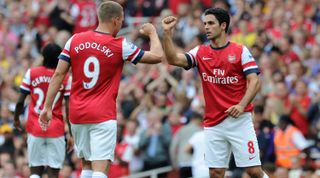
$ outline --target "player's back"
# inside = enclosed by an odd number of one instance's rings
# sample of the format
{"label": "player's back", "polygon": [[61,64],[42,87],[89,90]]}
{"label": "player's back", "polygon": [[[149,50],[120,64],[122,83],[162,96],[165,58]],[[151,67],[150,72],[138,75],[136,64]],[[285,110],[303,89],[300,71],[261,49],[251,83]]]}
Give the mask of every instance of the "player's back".
{"label": "player's back", "polygon": [[50,69],[43,66],[39,66],[41,67],[37,67],[29,69],[25,75],[22,84],[20,88],[22,93],[30,94],[31,98],[29,105],[28,115],[28,119],[26,127],[27,132],[32,134],[35,136],[56,137],[64,134],[64,124],[62,112],[62,104],[63,96],[68,92],[66,88],[67,82],[67,76],[65,79],[55,98],[53,109],[53,118],[50,126],[46,132],[42,131],[38,123],[39,114],[44,104],[45,99],[49,84],[54,73],[54,69]]}
{"label": "player's back", "polygon": [[87,31],[89,32],[80,33],[73,36],[70,41],[70,45],[68,53],[70,54],[70,62],[73,76],[70,100],[70,121],[73,123],[96,123],[116,118],[116,98],[118,91],[124,61],[122,55],[122,44],[123,38],[115,38],[109,34],[93,31]]}

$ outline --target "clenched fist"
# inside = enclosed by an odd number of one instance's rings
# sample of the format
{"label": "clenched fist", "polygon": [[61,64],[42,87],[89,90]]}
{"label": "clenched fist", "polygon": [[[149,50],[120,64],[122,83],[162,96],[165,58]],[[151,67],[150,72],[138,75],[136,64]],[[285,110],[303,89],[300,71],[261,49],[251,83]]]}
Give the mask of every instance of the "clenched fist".
{"label": "clenched fist", "polygon": [[155,26],[150,23],[146,23],[142,25],[139,31],[141,34],[149,36],[153,33],[157,32],[156,31]]}
{"label": "clenched fist", "polygon": [[169,17],[165,17],[162,21],[162,26],[165,31],[170,31],[175,26],[177,22],[177,18],[173,16],[167,16]]}

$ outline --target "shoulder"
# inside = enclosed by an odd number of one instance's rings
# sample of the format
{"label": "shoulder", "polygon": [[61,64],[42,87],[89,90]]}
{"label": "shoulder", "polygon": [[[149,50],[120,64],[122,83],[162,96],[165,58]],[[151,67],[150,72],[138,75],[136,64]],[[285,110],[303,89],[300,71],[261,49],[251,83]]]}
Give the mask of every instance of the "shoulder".
{"label": "shoulder", "polygon": [[202,49],[206,49],[204,50],[210,49],[211,49],[211,48],[210,44],[202,44],[197,46],[194,48]]}
{"label": "shoulder", "polygon": [[124,43],[122,42],[130,43],[125,37],[121,36],[117,37],[112,40],[115,42]]}
{"label": "shoulder", "polygon": [[239,43],[234,42],[230,41],[229,48],[241,50],[244,50],[242,49],[246,47],[245,46]]}
{"label": "shoulder", "polygon": [[84,38],[88,38],[88,36],[92,36],[93,35],[93,31],[84,31],[86,32],[82,32],[76,33],[69,38],[70,40],[73,39]]}
{"label": "shoulder", "polygon": [[32,67],[27,70],[31,72],[33,73],[36,73],[41,72],[46,70],[47,69],[43,66],[39,66],[37,67]]}

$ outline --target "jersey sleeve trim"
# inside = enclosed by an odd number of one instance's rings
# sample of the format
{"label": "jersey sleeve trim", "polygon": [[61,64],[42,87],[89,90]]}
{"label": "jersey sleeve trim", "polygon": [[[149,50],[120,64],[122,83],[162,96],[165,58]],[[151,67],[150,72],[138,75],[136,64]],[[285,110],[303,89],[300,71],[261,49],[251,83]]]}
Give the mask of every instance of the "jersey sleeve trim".
{"label": "jersey sleeve trim", "polygon": [[74,36],[72,36],[66,43],[64,48],[60,54],[58,58],[65,61],[70,63],[71,58],[70,57],[71,42]]}
{"label": "jersey sleeve trim", "polygon": [[245,71],[244,72],[246,76],[252,73],[256,73],[258,76],[260,73],[260,72],[258,68],[251,68],[253,69],[249,69]]}
{"label": "jersey sleeve trim", "polygon": [[143,56],[145,52],[142,50],[141,49],[131,62],[134,64],[136,64],[140,61]]}
{"label": "jersey sleeve trim", "polygon": [[191,57],[187,54],[185,52],[185,56],[187,60],[188,64],[188,66],[183,69],[188,70],[192,68],[192,61]]}
{"label": "jersey sleeve trim", "polygon": [[243,48],[241,56],[241,61],[243,72],[244,72],[246,76],[247,75],[251,73],[255,73],[260,74],[259,68],[254,58],[250,52],[247,48],[248,47],[243,46]]}
{"label": "jersey sleeve trim", "polygon": [[186,52],[185,55],[187,59],[188,63],[188,67],[184,68],[187,70],[189,70],[189,69],[194,67],[198,65],[197,64],[195,57],[193,56],[194,55],[188,52]]}
{"label": "jersey sleeve trim", "polygon": [[20,91],[21,93],[29,95],[30,94],[30,90],[26,88],[25,89],[22,85],[20,88]]}
{"label": "jersey sleeve trim", "polygon": [[70,58],[62,54],[60,54],[58,58],[61,60],[63,60],[69,63],[70,63]]}
{"label": "jersey sleeve trim", "polygon": [[64,96],[70,96],[70,91],[65,91]]}
{"label": "jersey sleeve trim", "polygon": [[24,77],[20,86],[20,88],[24,89],[25,91],[30,92],[31,80],[31,69],[28,69],[25,75],[24,76]]}

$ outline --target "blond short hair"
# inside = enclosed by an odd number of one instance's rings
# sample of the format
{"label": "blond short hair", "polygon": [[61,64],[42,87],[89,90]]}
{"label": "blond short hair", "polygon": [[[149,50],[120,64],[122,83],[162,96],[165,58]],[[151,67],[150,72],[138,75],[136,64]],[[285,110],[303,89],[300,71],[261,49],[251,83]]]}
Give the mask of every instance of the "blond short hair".
{"label": "blond short hair", "polygon": [[122,6],[118,3],[113,1],[104,1],[99,5],[98,10],[98,17],[100,21],[105,22],[110,22],[112,18],[119,17],[121,17],[123,14],[123,10]]}

